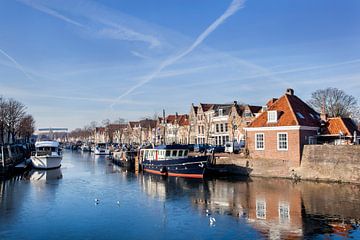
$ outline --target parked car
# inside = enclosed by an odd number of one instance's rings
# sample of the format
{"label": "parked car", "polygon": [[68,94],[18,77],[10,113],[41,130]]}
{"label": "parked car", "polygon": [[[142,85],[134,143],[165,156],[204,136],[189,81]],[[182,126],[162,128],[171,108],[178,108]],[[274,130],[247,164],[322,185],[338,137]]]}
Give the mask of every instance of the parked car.
{"label": "parked car", "polygon": [[209,148],[207,150],[208,153],[223,153],[225,150],[225,146],[209,146]]}
{"label": "parked car", "polygon": [[243,148],[245,146],[245,142],[241,140],[239,144],[236,140],[232,142],[227,142],[225,145],[225,152],[230,153],[239,153],[241,148]]}

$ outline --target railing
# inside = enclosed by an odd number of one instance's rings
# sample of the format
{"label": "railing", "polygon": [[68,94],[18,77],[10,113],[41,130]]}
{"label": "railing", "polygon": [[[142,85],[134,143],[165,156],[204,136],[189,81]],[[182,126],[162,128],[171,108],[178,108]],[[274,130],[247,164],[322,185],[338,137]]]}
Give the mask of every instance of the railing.
{"label": "railing", "polygon": [[[33,151],[32,153],[31,151],[31,156],[50,156],[52,155],[52,151]],[[57,151],[58,155],[62,155],[61,154],[60,150],[58,153]]]}

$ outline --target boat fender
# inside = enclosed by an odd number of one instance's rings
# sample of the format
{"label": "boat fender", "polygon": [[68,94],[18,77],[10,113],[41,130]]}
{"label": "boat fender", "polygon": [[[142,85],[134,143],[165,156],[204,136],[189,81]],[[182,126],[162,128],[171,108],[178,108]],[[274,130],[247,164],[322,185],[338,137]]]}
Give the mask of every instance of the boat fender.
{"label": "boat fender", "polygon": [[166,173],[167,172],[167,168],[163,166],[162,168],[161,166],[160,172],[162,173]]}

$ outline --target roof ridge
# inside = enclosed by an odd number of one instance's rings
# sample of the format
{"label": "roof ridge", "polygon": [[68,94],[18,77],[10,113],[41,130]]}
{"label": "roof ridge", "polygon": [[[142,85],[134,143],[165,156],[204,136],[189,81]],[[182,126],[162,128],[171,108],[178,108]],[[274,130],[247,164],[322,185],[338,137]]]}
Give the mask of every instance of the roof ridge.
{"label": "roof ridge", "polygon": [[295,115],[294,110],[288,98],[288,96],[286,93],[284,96],[288,104],[290,109],[293,116],[294,118],[295,116],[295,120],[298,126],[299,124],[300,126],[299,120],[297,118],[296,113]]}
{"label": "roof ridge", "polygon": [[351,137],[352,134],[349,130],[347,125],[346,127],[346,124],[344,122],[342,117],[338,117],[341,121],[342,125],[345,127],[346,131],[348,131],[347,135],[348,133]]}

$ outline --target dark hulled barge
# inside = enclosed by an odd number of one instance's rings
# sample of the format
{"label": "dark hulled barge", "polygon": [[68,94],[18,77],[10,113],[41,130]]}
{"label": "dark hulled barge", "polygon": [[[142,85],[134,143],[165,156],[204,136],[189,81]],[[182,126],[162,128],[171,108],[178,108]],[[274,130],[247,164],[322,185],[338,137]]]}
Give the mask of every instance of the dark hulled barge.
{"label": "dark hulled barge", "polygon": [[202,178],[204,177],[208,161],[208,156],[188,156],[189,152],[187,146],[179,145],[164,145],[149,149],[141,149],[140,154],[140,161],[143,171],[151,173],[166,176],[172,176],[194,178]]}

